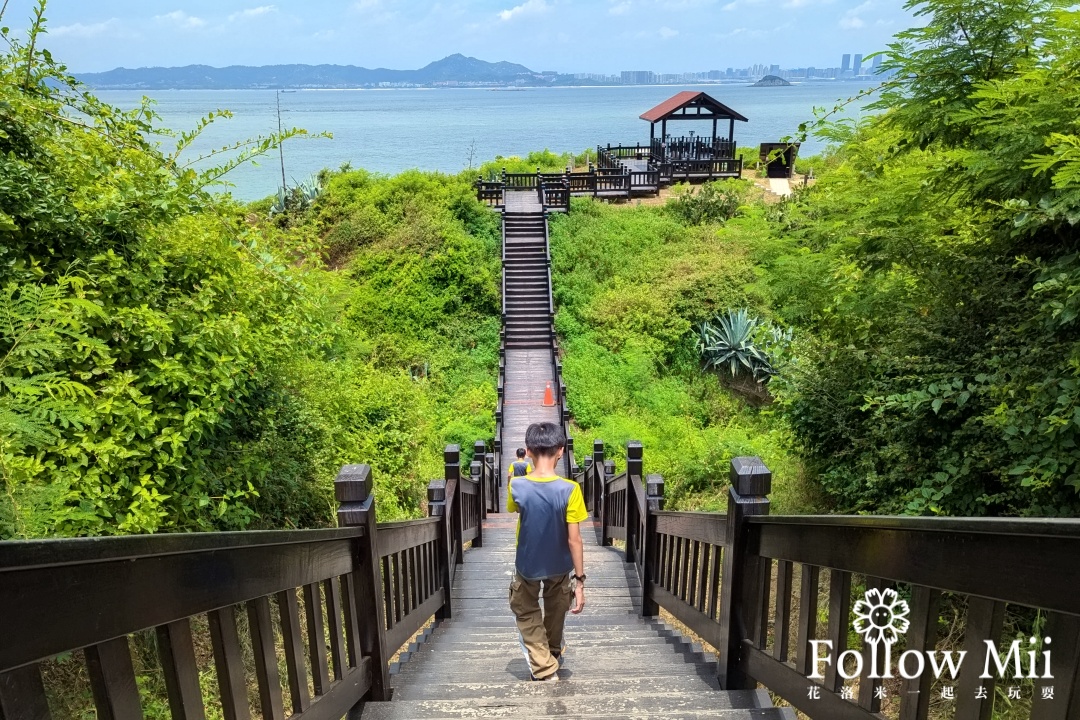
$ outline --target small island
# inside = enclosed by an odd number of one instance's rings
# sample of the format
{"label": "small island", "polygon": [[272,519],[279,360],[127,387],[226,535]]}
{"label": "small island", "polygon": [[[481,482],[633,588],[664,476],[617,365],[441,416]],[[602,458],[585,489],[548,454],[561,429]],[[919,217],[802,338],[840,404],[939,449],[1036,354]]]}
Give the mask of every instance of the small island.
{"label": "small island", "polygon": [[763,77],[751,86],[754,87],[770,87],[789,86],[792,84],[781,77],[774,75],[768,75]]}

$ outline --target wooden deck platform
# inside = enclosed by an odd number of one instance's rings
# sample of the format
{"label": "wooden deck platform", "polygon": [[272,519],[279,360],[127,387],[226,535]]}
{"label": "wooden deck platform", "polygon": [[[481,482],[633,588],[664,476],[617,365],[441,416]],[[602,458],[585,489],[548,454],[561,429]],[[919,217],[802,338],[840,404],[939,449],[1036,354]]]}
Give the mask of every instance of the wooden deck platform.
{"label": "wooden deck platform", "polygon": [[504,194],[504,213],[527,213],[542,212],[542,207],[537,194],[536,190],[506,190]]}

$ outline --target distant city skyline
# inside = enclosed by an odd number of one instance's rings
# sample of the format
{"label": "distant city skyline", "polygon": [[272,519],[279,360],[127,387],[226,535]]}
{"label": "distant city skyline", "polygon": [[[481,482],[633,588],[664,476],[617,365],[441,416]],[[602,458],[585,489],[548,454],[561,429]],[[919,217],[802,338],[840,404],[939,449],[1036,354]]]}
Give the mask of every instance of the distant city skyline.
{"label": "distant city skyline", "polygon": [[[832,67],[841,51],[856,47],[866,55],[884,48],[896,32],[917,23],[903,8],[903,0],[783,0],[775,6],[764,0],[607,0],[585,3],[562,0],[455,0],[431,3],[408,0],[161,0],[97,0],[93,3],[52,0],[47,9],[49,34],[41,42],[74,72],[96,72],[122,67],[214,65],[330,64],[413,69],[456,52],[490,61],[507,60],[541,72],[619,74],[630,64],[662,75],[686,72],[687,68],[713,69],[743,66],[767,47],[771,63],[786,67]],[[32,0],[9,0],[3,22],[15,32],[26,29]]]}

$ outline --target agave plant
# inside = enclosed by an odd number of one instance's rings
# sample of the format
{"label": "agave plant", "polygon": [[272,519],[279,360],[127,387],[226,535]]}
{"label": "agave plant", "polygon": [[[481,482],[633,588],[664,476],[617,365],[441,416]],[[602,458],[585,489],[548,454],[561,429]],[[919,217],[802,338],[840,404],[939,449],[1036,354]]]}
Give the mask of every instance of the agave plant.
{"label": "agave plant", "polygon": [[272,216],[286,212],[287,207],[286,203],[287,197],[284,187],[278,187],[277,196],[271,207],[270,214]]}
{"label": "agave plant", "polygon": [[741,373],[749,373],[759,383],[767,382],[775,372],[762,341],[762,329],[786,335],[784,331],[763,324],[761,320],[750,315],[747,309],[743,308],[718,315],[712,322],[706,321],[701,324],[696,344],[707,368],[727,368],[733,377]]}
{"label": "agave plant", "polygon": [[270,209],[270,216],[278,215],[292,209],[306,210],[322,192],[322,186],[317,175],[312,175],[308,181],[299,183],[290,190],[279,186],[276,198]]}

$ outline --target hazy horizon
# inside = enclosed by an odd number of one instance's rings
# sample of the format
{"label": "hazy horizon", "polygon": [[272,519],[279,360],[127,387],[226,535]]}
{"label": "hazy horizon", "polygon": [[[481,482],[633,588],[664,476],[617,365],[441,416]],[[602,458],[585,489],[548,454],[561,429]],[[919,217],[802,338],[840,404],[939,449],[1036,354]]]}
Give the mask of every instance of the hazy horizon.
{"label": "hazy horizon", "polygon": [[[408,0],[355,0],[344,3],[331,0],[178,0],[167,4],[117,0],[76,3],[52,0],[47,9],[48,27],[44,45],[75,73],[101,72],[119,68],[246,65],[326,64],[412,70],[457,53],[491,62],[508,61],[542,72],[615,74],[623,70],[649,70],[660,73],[694,72],[765,63],[785,67],[839,67],[842,53],[869,53],[883,49],[895,33],[916,23],[899,0],[663,0],[607,0],[585,3],[562,0],[489,0],[425,3]],[[15,33],[28,27],[32,0],[10,0],[3,20]]]}

